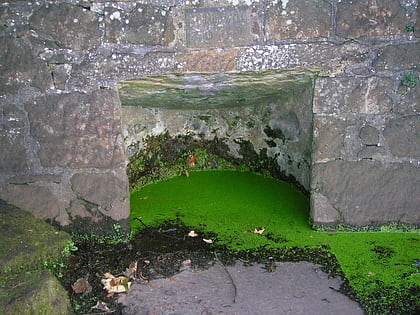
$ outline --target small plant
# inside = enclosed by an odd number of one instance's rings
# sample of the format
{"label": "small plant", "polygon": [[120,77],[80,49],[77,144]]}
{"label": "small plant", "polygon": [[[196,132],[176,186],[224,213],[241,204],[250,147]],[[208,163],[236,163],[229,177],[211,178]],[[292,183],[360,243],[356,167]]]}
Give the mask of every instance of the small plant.
{"label": "small plant", "polygon": [[6,266],[3,268],[3,272],[6,273],[10,272],[11,271],[11,267],[10,266]]}
{"label": "small plant", "polygon": [[410,73],[404,72],[402,75],[401,82],[403,86],[413,87],[420,83],[419,77],[415,74],[414,73]]}
{"label": "small plant", "polygon": [[64,256],[68,256],[72,253],[71,252],[79,250],[78,249],[78,248],[73,241],[68,241],[66,245],[62,251],[62,253]]}
{"label": "small plant", "polygon": [[407,33],[413,33],[419,30],[420,29],[412,25],[406,25],[405,29]]}

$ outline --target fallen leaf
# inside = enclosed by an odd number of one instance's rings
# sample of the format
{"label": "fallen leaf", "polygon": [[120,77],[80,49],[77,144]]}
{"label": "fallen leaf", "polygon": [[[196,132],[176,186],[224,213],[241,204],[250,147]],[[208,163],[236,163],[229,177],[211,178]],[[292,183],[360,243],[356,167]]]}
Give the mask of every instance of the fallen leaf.
{"label": "fallen leaf", "polygon": [[258,228],[254,229],[250,232],[258,234],[262,234],[265,230],[265,228],[263,227]]}
{"label": "fallen leaf", "polygon": [[97,309],[101,311],[109,312],[110,310],[106,303],[99,301],[98,300],[97,304],[91,307],[93,309]]}
{"label": "fallen leaf", "polygon": [[137,261],[132,261],[129,266],[123,274],[128,278],[132,280],[136,280],[136,276],[138,263]]}
{"label": "fallen leaf", "polygon": [[184,265],[187,265],[191,264],[191,260],[189,259],[185,260],[180,264]]}
{"label": "fallen leaf", "polygon": [[203,237],[203,241],[209,244],[213,243],[213,240],[211,239],[204,239]]}
{"label": "fallen leaf", "polygon": [[193,230],[189,232],[188,235],[190,237],[195,237],[200,236]]}
{"label": "fallen leaf", "polygon": [[78,294],[82,293],[84,296],[87,295],[92,292],[92,287],[89,283],[86,278],[79,278],[75,283],[71,285],[74,292],[74,293]]}
{"label": "fallen leaf", "polygon": [[149,283],[148,285],[153,288],[162,288],[160,286],[152,283]]}
{"label": "fallen leaf", "polygon": [[104,286],[104,290],[105,288],[109,294],[112,293],[118,293],[127,292],[131,285],[131,283],[127,277],[123,276],[116,277],[109,273],[105,273],[104,275],[105,279],[102,279],[101,282]]}
{"label": "fallen leaf", "polygon": [[146,200],[150,197],[146,196],[145,197],[141,197],[138,199],[142,200]]}

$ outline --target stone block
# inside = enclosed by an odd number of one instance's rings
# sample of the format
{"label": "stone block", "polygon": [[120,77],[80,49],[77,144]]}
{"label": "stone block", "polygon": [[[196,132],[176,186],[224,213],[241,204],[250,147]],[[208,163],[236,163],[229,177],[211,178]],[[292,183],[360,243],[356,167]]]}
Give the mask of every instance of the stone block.
{"label": "stone block", "polygon": [[379,141],[379,132],[376,128],[369,125],[362,127],[359,134],[361,141],[364,145],[378,145]]}
{"label": "stone block", "polygon": [[29,212],[34,216],[41,219],[56,219],[60,214],[59,201],[55,195],[49,188],[34,184],[17,184],[19,185],[11,184],[4,184],[0,186],[0,198],[12,204]]}
{"label": "stone block", "polygon": [[348,66],[368,60],[369,54],[369,48],[365,45],[354,43],[333,44],[331,43],[322,42],[318,43],[296,43],[248,47],[240,50],[238,61],[238,69],[243,71],[250,70],[256,71],[270,69],[290,69],[304,67],[308,68],[315,67],[321,69],[321,75],[335,75],[344,73]]}
{"label": "stone block", "polygon": [[338,223],[342,220],[339,212],[332,206],[327,198],[323,195],[319,193],[313,193],[311,196],[311,218],[314,223],[320,223],[324,224],[333,223]]}
{"label": "stone block", "polygon": [[70,74],[72,69],[71,65],[67,64],[60,64],[62,65],[57,65],[53,67],[53,83],[55,88],[61,90],[66,90],[67,86],[67,83],[70,78]]}
{"label": "stone block", "polygon": [[384,129],[383,134],[388,145],[393,155],[399,157],[409,157],[420,158],[420,116],[409,116],[399,118],[391,119],[387,122]]}
{"label": "stone block", "polygon": [[420,54],[418,53],[420,50],[420,42],[416,42],[418,43],[414,43],[395,45],[391,45],[383,47],[378,49],[376,57],[372,63],[373,67],[378,71],[388,70],[395,71],[413,70],[420,71]]}
{"label": "stone block", "polygon": [[105,15],[105,41],[113,43],[124,43],[150,45],[167,45],[174,40],[174,28],[170,10],[166,7],[137,4],[131,10],[127,11],[113,7],[105,7],[104,13]]}
{"label": "stone block", "polygon": [[209,73],[214,72],[227,72],[236,70],[236,59],[238,55],[238,49],[234,48],[229,48],[227,49],[196,50],[191,50],[184,53],[180,53],[175,55],[175,60],[179,65],[181,70],[187,72],[205,72]]}
{"label": "stone block", "polygon": [[393,112],[404,116],[411,115],[415,115],[420,114],[420,101],[419,103],[420,96],[420,85],[418,84],[414,87],[407,87],[401,85],[398,89],[396,94],[393,108]]}
{"label": "stone block", "polygon": [[122,180],[110,174],[102,173],[97,174],[77,173],[70,180],[72,189],[80,199],[96,205],[101,213],[107,216],[109,216],[116,220],[126,219],[129,215],[128,192],[128,185],[127,181]]}
{"label": "stone block", "polygon": [[52,80],[50,72],[45,63],[35,57],[31,47],[25,39],[21,38],[16,38],[9,36],[0,36],[0,93],[4,94],[8,94],[13,91],[13,87],[25,83],[44,91],[52,86]]}
{"label": "stone block", "polygon": [[377,114],[388,113],[392,107],[392,102],[388,95],[389,91],[395,90],[398,83],[388,78],[376,77],[364,78],[347,77],[325,78],[320,78],[316,80],[316,84],[314,96],[314,113],[333,114],[356,113],[367,114]]}
{"label": "stone block", "polygon": [[304,0],[293,0],[286,3],[285,5],[284,1],[278,2],[274,7],[267,10],[265,21],[265,27],[266,39],[271,40],[296,39],[301,39],[323,37],[327,37],[331,34],[332,16],[332,8],[330,4],[321,0],[308,1]]}
{"label": "stone block", "polygon": [[342,119],[333,117],[314,115],[312,158],[313,161],[317,161],[343,158],[344,154],[344,145],[346,130],[348,123]]}
{"label": "stone block", "polygon": [[119,112],[119,100],[115,91],[100,89],[89,94],[77,93],[63,94],[42,96],[25,104],[29,117],[31,133],[40,144],[39,157],[43,166],[58,166],[74,168],[82,167],[112,168],[124,163]]}
{"label": "stone block", "polygon": [[347,38],[357,38],[367,36],[379,36],[404,34],[407,21],[405,11],[398,1],[388,0],[376,1],[376,0],[348,1],[338,1],[336,19],[337,29],[337,35]]}
{"label": "stone block", "polygon": [[[389,222],[399,222],[411,224],[419,223],[420,217],[418,207],[420,200],[420,187],[419,183],[420,173],[420,168],[408,163],[391,163],[383,164],[379,162],[362,160],[357,162],[337,161],[315,164],[312,173],[312,193],[321,194],[327,198],[332,208],[337,210],[344,223],[359,226],[374,224],[383,224]],[[314,214],[318,211],[315,207]]]}
{"label": "stone block", "polygon": [[59,4],[48,4],[43,6],[32,14],[29,20],[30,28],[38,32],[52,37],[55,42],[61,47],[76,50],[88,50],[96,48],[100,43],[101,31],[100,33],[98,15],[81,7],[65,3]]}
{"label": "stone block", "polygon": [[26,157],[27,157],[24,138],[24,119],[25,119],[23,111],[11,105],[0,106],[0,148],[1,146],[0,155],[0,172],[7,173],[19,172],[25,170],[27,166]]}
{"label": "stone block", "polygon": [[236,7],[222,7],[185,9],[186,43],[188,47],[193,47],[200,48],[207,47],[231,47],[248,45],[252,42],[251,25],[251,12],[249,7],[243,6]]}

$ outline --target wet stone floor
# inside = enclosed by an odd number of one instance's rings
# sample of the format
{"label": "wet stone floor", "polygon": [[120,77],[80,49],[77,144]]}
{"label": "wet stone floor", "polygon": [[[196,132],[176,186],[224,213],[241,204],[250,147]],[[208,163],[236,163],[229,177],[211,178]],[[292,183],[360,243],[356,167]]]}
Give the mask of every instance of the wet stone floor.
{"label": "wet stone floor", "polygon": [[[307,304],[314,310],[314,301],[303,302],[304,296],[313,297],[323,290],[335,296],[318,296],[319,308],[327,315],[335,298],[345,299],[338,304],[343,305],[343,301],[349,304],[348,314],[362,314],[360,307],[343,294],[351,295],[351,290],[338,278],[334,278],[338,269],[335,259],[320,249],[306,250],[298,248],[282,252],[270,252],[263,249],[246,252],[234,253],[216,245],[203,242],[202,238],[214,239],[214,235],[201,235],[201,237],[188,237],[190,229],[178,222],[169,222],[155,228],[145,228],[129,242],[111,245],[76,240],[77,251],[70,256],[70,263],[61,280],[65,288],[69,291],[74,309],[77,314],[198,314],[252,314],[259,310],[269,314],[276,314],[280,307],[286,307],[282,312],[298,314],[306,311],[301,306]],[[112,293],[104,288],[105,274],[112,275],[111,283],[118,285],[119,278],[129,280],[131,287],[121,281],[122,288],[129,291],[124,293]],[[314,277],[310,288],[308,284],[299,284],[299,278],[306,273]],[[316,280],[323,279],[327,286],[322,290]],[[281,283],[288,285],[293,282],[294,289],[278,287]],[[263,304],[249,302],[259,294],[263,296],[257,299]],[[296,299],[292,306],[284,302]],[[276,305],[273,301],[283,301],[282,305]],[[292,296],[288,298],[286,292],[292,292]],[[258,287],[262,284],[267,283],[266,287]],[[304,262],[297,264],[290,264],[290,262]],[[276,292],[281,289],[284,293]]]}

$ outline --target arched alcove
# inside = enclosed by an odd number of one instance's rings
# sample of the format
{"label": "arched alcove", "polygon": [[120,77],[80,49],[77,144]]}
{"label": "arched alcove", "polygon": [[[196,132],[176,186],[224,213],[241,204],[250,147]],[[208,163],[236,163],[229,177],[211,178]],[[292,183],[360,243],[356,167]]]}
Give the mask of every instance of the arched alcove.
{"label": "arched alcove", "polygon": [[[193,151],[202,150],[214,157],[254,170],[266,172],[279,179],[289,179],[305,192],[309,192],[311,159],[312,133],[312,104],[314,80],[317,72],[308,70],[295,70],[291,71],[273,71],[230,73],[196,73],[170,74],[124,81],[117,85],[122,106],[122,121],[125,150],[130,161],[129,170],[129,178],[132,185],[144,175],[143,183],[154,176],[166,176],[160,169],[175,161],[184,158]],[[141,171],[136,174],[130,173],[130,168],[140,167]]]}

